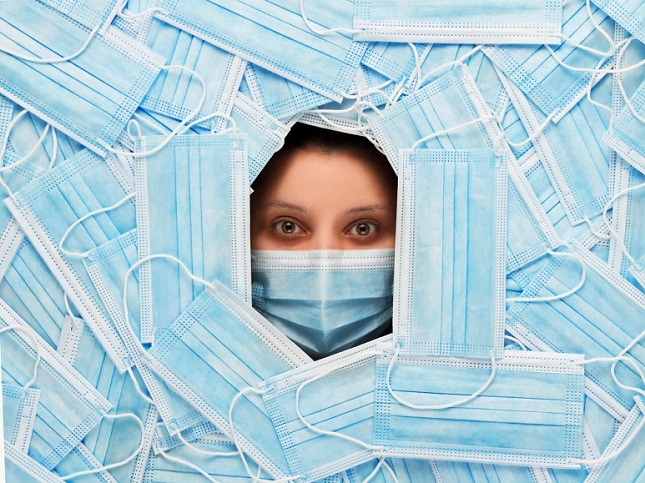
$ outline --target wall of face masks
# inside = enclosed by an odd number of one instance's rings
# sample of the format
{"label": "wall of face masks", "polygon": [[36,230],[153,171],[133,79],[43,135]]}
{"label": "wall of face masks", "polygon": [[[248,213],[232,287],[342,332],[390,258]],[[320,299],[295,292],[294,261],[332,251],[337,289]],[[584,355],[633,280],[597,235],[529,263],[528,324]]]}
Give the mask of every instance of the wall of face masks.
{"label": "wall of face masks", "polygon": [[[479,6],[470,1],[336,0],[26,0],[0,2],[0,190],[0,330],[5,481],[154,482],[192,481],[465,482],[641,481],[645,476],[645,86],[645,7],[638,0],[491,0]],[[392,334],[315,361],[251,306],[250,185],[297,122],[368,137],[385,154],[399,178]]]}

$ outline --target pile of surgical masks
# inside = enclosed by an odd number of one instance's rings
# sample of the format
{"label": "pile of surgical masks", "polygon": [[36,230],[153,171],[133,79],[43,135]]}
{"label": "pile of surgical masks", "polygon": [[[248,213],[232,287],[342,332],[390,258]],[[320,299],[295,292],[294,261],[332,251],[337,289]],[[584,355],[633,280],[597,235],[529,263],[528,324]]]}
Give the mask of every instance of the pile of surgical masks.
{"label": "pile of surgical masks", "polygon": [[[404,482],[641,481],[645,476],[645,71],[645,8],[639,0],[388,1],[378,0],[9,0],[0,2],[0,190],[0,332],[5,473],[7,482],[344,481]],[[393,253],[356,252],[310,264],[305,260],[252,255],[249,240],[249,188],[296,121],[368,137],[387,157],[399,179],[396,247]],[[337,333],[330,355],[314,361],[294,341],[319,347],[314,319],[311,334],[291,333],[263,317],[259,303],[270,304],[260,273],[282,274],[304,301],[314,297],[285,267],[317,273],[352,271],[352,286],[384,295],[375,304],[351,301],[365,296],[345,293],[348,313],[366,307],[371,325],[356,324]],[[356,330],[370,331],[389,319],[391,309],[393,333],[356,345]]]}

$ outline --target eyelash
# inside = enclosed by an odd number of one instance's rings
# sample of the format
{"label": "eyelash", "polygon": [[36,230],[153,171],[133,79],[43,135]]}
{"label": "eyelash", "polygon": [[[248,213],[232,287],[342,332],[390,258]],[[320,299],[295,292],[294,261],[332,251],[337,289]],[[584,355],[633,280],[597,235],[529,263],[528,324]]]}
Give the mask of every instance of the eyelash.
{"label": "eyelash", "polygon": [[[348,226],[343,233],[349,236],[364,240],[371,238],[379,231],[379,224],[371,220],[357,220]],[[279,236],[288,237],[300,236],[307,231],[302,225],[301,223],[291,218],[283,218],[275,221],[271,226]],[[363,224],[370,226],[370,232],[364,236],[357,233],[351,233],[354,229]],[[281,228],[283,223],[290,223],[294,225],[295,229],[294,233],[284,233]]]}

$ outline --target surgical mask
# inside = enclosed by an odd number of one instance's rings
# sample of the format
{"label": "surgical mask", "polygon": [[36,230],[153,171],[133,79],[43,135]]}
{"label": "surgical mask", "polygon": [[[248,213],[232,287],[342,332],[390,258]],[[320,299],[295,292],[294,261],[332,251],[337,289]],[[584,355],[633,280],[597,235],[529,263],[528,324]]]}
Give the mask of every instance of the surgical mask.
{"label": "surgical mask", "polygon": [[[644,469],[642,463],[645,453],[645,434],[642,429],[645,422],[645,405],[640,397],[635,397],[636,403],[616,432],[615,436],[605,450],[604,455],[610,455],[618,453],[616,457],[608,461],[593,466],[585,482],[593,483],[600,481],[637,481],[643,478]],[[628,441],[632,436],[633,440]]]}
{"label": "surgical mask", "polygon": [[268,113],[264,109],[247,97],[238,93],[231,112],[231,116],[240,132],[246,134],[248,165],[248,184],[250,185],[271,158],[282,146],[285,138],[289,131],[287,126]]}
{"label": "surgical mask", "polygon": [[[110,408],[111,404],[57,353],[36,335],[28,336],[21,330],[7,329],[1,336],[3,358],[2,367],[2,378],[5,383],[22,387],[28,384],[37,361],[37,354],[41,354],[33,386],[40,390],[40,398],[38,406],[29,449],[29,453],[38,463],[51,470],[73,449],[100,420]],[[26,325],[23,321],[0,300],[0,328]]]}
{"label": "surgical mask", "polygon": [[251,98],[269,114],[278,119],[283,119],[309,109],[320,106],[329,102],[328,98],[320,94],[254,64],[249,63],[245,73],[245,78]]}
{"label": "surgical mask", "polygon": [[5,444],[10,444],[19,451],[26,453],[28,451],[35,422],[41,390],[32,388],[24,389],[21,387],[3,383],[2,386],[2,397],[3,425]]}
{"label": "surgical mask", "polygon": [[[572,354],[556,354],[522,351],[505,351],[502,359],[489,361],[421,356],[400,356],[395,360],[391,351],[387,351],[376,361],[376,398],[374,426],[374,444],[384,447],[374,456],[407,457],[525,466],[539,465],[577,468],[570,459],[580,457],[584,385],[583,368],[576,363],[583,356]],[[475,397],[463,398],[463,394],[471,394],[488,378],[487,387]]]}
{"label": "surgical mask", "polygon": [[[504,74],[509,77],[540,110],[556,122],[582,98],[594,74],[584,70],[594,70],[603,57],[577,47],[576,43],[588,48],[603,52],[609,49],[607,38],[600,33],[588,15],[584,1],[568,1],[564,6],[562,13],[562,35],[571,40],[561,44],[554,51],[557,58],[574,69],[583,69],[582,73],[560,65],[546,46],[486,45],[482,50]],[[599,28],[609,32],[612,36],[614,22],[596,7],[592,6],[593,17]],[[515,9],[509,9],[509,12],[517,13]]]}
{"label": "surgical mask", "polygon": [[[610,151],[608,147],[590,140],[600,138],[607,128],[606,115],[585,97],[560,118],[557,125],[552,123],[539,110],[517,87],[506,81],[505,85],[517,110],[529,133],[534,134],[539,133],[533,140],[533,144],[562,205],[572,225],[577,225],[600,213],[609,199],[609,188],[608,184]],[[594,91],[599,99],[609,101],[611,94],[608,83],[603,83]]]}
{"label": "surgical mask", "polygon": [[522,0],[518,2],[496,1],[475,6],[467,1],[459,0],[450,3],[442,2],[429,3],[421,1],[412,2],[401,0],[384,3],[373,0],[356,0],[355,5],[354,27],[357,31],[355,35],[356,40],[441,43],[458,43],[529,44],[560,43],[561,2]]}
{"label": "surgical mask", "polygon": [[638,0],[597,0],[594,3],[634,36],[645,44],[645,22],[643,22],[643,4]]}
{"label": "surgical mask", "polygon": [[[418,459],[388,458],[387,461],[396,476],[395,482],[397,480],[401,483],[413,483],[421,481],[432,483],[439,483],[446,480],[441,480],[440,475],[437,470],[437,462],[423,459]],[[364,481],[366,478],[354,479],[356,483]],[[348,470],[349,473],[354,470]]]}
{"label": "surgical mask", "polygon": [[[433,462],[442,481],[446,481],[464,483],[476,483],[480,482],[493,483],[501,483],[514,481],[518,482],[523,481],[537,481],[534,476],[531,468],[518,466],[504,465],[497,465],[459,462],[453,461],[436,461]],[[568,469],[563,471],[572,472]]]}
{"label": "surgical mask", "polygon": [[[191,406],[159,379],[141,359],[139,352],[139,342],[133,334],[140,333],[139,324],[139,302],[138,271],[134,271],[128,281],[128,319],[126,323],[123,302],[124,278],[128,271],[138,260],[136,230],[133,230],[92,250],[84,260],[89,275],[101,299],[113,320],[130,356],[154,402],[163,421],[172,427],[173,432],[182,431],[205,419]],[[84,331],[84,324],[70,320],[62,329],[61,338],[66,346],[76,347],[77,342],[70,342],[79,338]],[[66,349],[65,355],[71,353],[70,349]],[[163,329],[156,334],[162,334]],[[130,326],[125,325],[129,322]]]}
{"label": "surgical mask", "polygon": [[[252,390],[263,380],[310,362],[310,358],[240,298],[219,282],[209,285],[154,344],[146,354],[145,361],[165,382],[226,434],[234,437],[241,450],[253,456],[254,460],[275,477],[280,478],[288,474],[288,465],[266,408],[259,396],[247,396],[245,391]],[[237,405],[233,415],[233,401]]]}
{"label": "surgical mask", "polygon": [[[615,120],[613,124],[603,136],[602,139],[624,159],[641,172],[645,174],[645,148],[643,141],[645,134],[645,124],[642,119],[645,118],[645,81],[643,81],[630,99],[633,110],[625,106]],[[637,114],[641,119],[636,116]]]}
{"label": "surgical mask", "polygon": [[[490,137],[481,123],[475,121],[491,118],[490,112],[467,68],[459,64],[451,71],[377,114],[368,118],[368,123],[381,147],[387,156],[395,171],[399,169],[401,162],[399,155],[399,149],[411,148],[417,144],[422,148],[465,149],[492,148]],[[425,137],[434,133],[442,132],[451,128],[451,132],[420,142]]]}
{"label": "surgical mask", "polygon": [[[140,259],[159,253],[175,256],[184,262],[197,277],[209,280],[217,279],[228,286],[246,300],[250,298],[249,262],[248,258],[249,236],[249,193],[246,138],[235,133],[227,134],[176,136],[161,150],[154,154],[135,158],[135,171],[137,202],[138,255]],[[201,284],[196,284],[181,275],[174,264],[150,262],[143,263],[139,270],[139,282],[141,305],[141,343],[152,343],[155,330],[167,328],[204,288]],[[167,138],[163,136],[147,136],[137,140],[136,151],[149,151]]]}
{"label": "surgical mask", "polygon": [[381,403],[375,400],[375,361],[381,352],[375,348],[383,340],[367,343],[362,346],[278,375],[262,382],[259,386],[289,465],[289,477],[305,482],[318,480],[374,459],[373,451],[378,449],[372,442],[375,436],[374,408]]}
{"label": "surgical mask", "polygon": [[[507,330],[531,349],[549,352],[569,352],[584,353],[587,358],[612,357],[617,354],[635,338],[641,330],[640,323],[645,305],[645,295],[623,279],[578,243],[572,240],[571,247],[570,256],[552,257],[507,312]],[[585,369],[587,394],[617,419],[622,419],[633,404],[632,392],[617,386],[608,363],[586,364]],[[617,379],[630,386],[638,386],[642,384],[641,378],[629,364],[619,364],[615,371]],[[543,301],[530,301],[534,298],[548,297],[572,289],[581,280],[581,262],[586,273],[582,286],[574,293],[561,300]],[[629,352],[631,357],[642,364],[645,359],[645,348],[641,340]]]}
{"label": "surgical mask", "polygon": [[414,50],[410,45],[401,43],[391,42],[370,42],[361,63],[382,75],[396,82],[399,82],[408,78],[413,72],[416,67],[416,55],[421,62],[421,60],[433,46],[424,44],[415,45]]}
{"label": "surgical mask", "polygon": [[[102,158],[85,149],[41,176],[20,190],[12,197],[6,198],[5,203],[40,255],[57,279],[84,320],[88,323],[108,354],[121,372],[126,369],[127,352],[116,332],[114,325],[102,303],[82,262],[87,251],[134,228],[135,222],[135,210],[132,200],[125,200],[126,204],[105,213],[90,214],[114,205],[124,200],[124,196],[132,191],[127,175],[113,156]],[[85,216],[81,224],[77,223]]]}
{"label": "surgical mask", "polygon": [[[153,19],[145,32],[145,44],[154,51],[168,59],[169,65],[181,65],[187,67],[202,77],[205,83],[205,97],[201,108],[195,117],[201,117],[216,113],[229,115],[247,63],[237,57],[169,24]],[[160,73],[143,99],[142,107],[181,120],[186,119],[200,102],[204,87],[191,75],[184,71],[170,70]],[[222,117],[213,117],[207,123],[215,130],[221,130],[225,121]]]}
{"label": "surgical mask", "polygon": [[253,306],[283,333],[314,358],[324,357],[357,345],[382,334],[389,325],[392,317],[394,258],[394,250],[390,249],[366,250],[262,251],[252,251]]}
{"label": "surgical mask", "polygon": [[62,476],[61,478],[81,472],[92,472],[84,476],[84,481],[94,481],[98,483],[114,483],[115,481],[107,470],[102,470],[103,465],[90,451],[83,443],[80,443],[70,451],[52,471],[53,474]]}
{"label": "surgical mask", "polygon": [[90,29],[93,29],[100,25],[109,24],[116,14],[122,2],[118,0],[95,0],[83,2],[84,1],[75,1],[73,5],[64,0],[44,0],[43,3],[53,8],[77,22]]}
{"label": "surgical mask", "polygon": [[481,358],[500,357],[503,346],[505,307],[506,244],[508,167],[505,159],[490,150],[418,149],[401,151],[402,164],[400,168],[397,244],[397,266],[395,278],[394,341],[404,354],[415,354]]}
{"label": "surgical mask", "polygon": [[18,449],[5,442],[4,448],[5,466],[5,473],[4,475],[5,481],[15,482],[36,481],[43,483],[63,483],[63,480],[41,465],[34,459]]}
{"label": "surgical mask", "polygon": [[[346,92],[365,51],[366,44],[353,41],[349,34],[337,32],[322,36],[309,29],[296,2],[287,3],[275,3],[256,0],[246,3],[237,1],[226,7],[204,0],[185,2],[160,0],[155,4],[159,9],[156,16],[240,57],[338,102],[342,100],[342,93]],[[350,27],[353,16],[353,3],[342,0],[324,4],[309,2],[307,12],[308,19],[321,27]]]}
{"label": "surgical mask", "polygon": [[9,306],[52,347],[56,348],[60,337],[60,333],[63,321],[67,313],[64,298],[64,291],[52,273],[29,240],[23,239],[12,261],[0,280],[0,298]]}
{"label": "surgical mask", "polygon": [[[143,45],[114,28],[108,29],[104,35],[95,34],[85,46],[90,36],[87,28],[39,2],[3,2],[0,10],[4,22],[0,34],[3,38],[2,45],[20,46],[16,53],[31,60],[25,60],[15,55],[3,53],[0,57],[0,92],[45,120],[54,127],[101,155],[114,143],[160,71],[163,60]],[[72,54],[74,61],[59,61]],[[33,63],[32,58],[44,59]],[[50,28],[42,29],[47,24]]]}

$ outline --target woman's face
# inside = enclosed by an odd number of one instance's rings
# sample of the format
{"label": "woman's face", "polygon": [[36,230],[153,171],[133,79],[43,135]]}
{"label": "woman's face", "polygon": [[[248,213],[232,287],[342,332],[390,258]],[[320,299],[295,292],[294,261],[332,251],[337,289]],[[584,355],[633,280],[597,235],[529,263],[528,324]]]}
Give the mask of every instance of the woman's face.
{"label": "woman's face", "polygon": [[312,150],[296,150],[280,159],[268,178],[263,179],[251,196],[251,247],[257,250],[300,250],[393,248],[395,240],[396,208],[396,191],[395,178],[382,171],[390,167],[379,168],[362,154],[347,151],[327,152]]}

